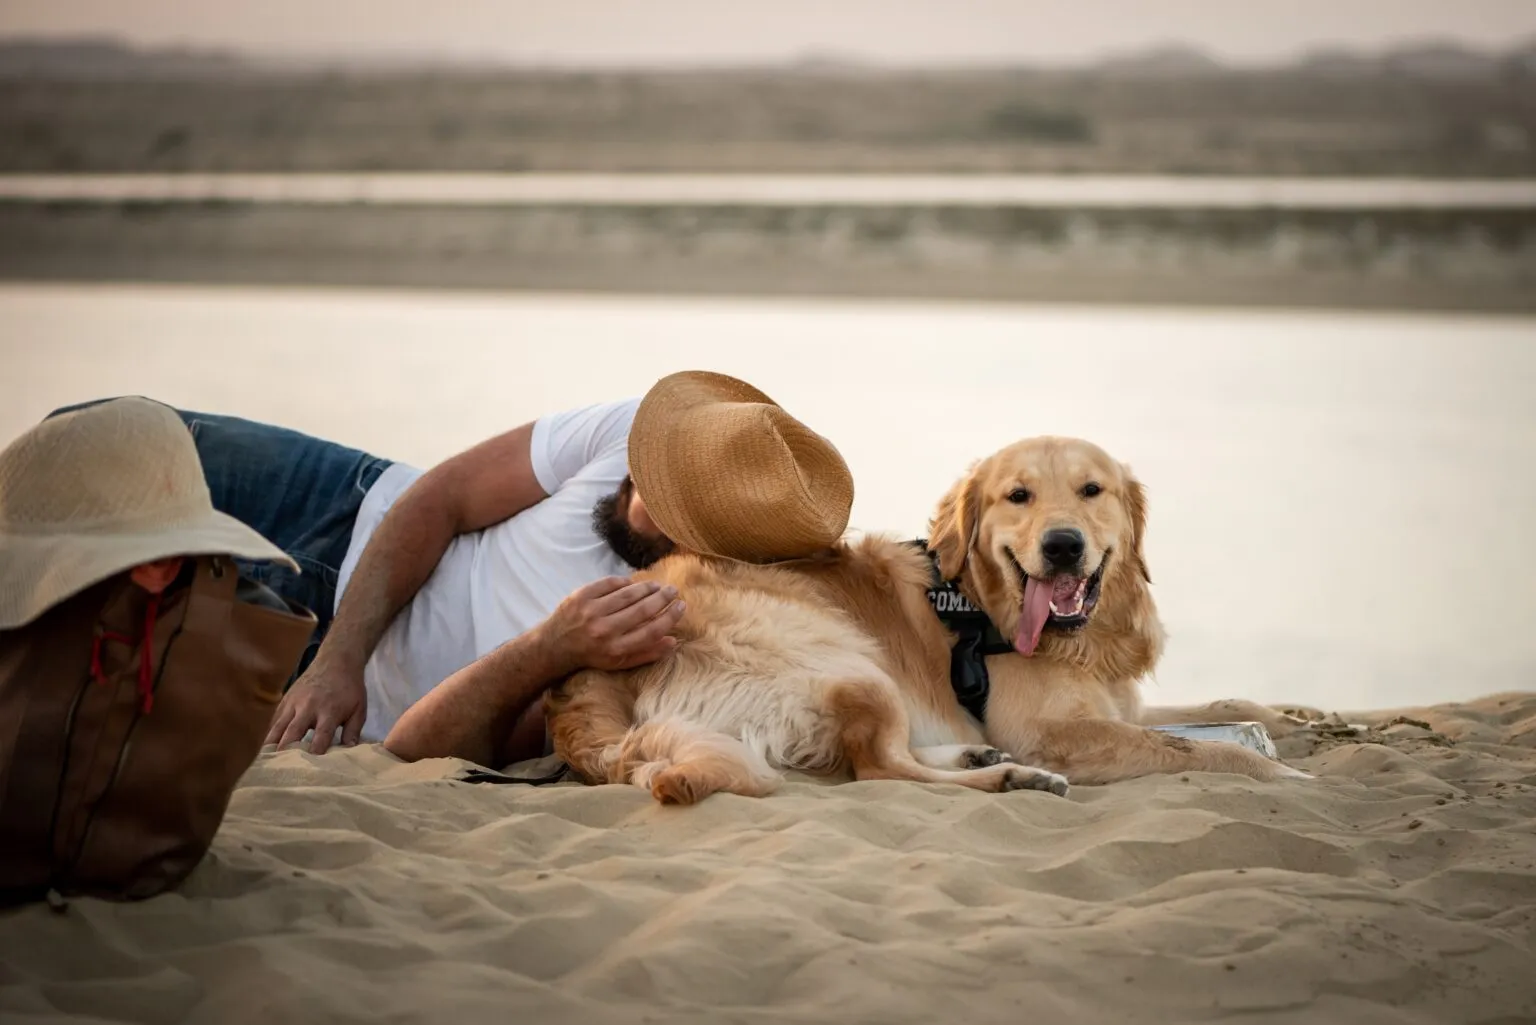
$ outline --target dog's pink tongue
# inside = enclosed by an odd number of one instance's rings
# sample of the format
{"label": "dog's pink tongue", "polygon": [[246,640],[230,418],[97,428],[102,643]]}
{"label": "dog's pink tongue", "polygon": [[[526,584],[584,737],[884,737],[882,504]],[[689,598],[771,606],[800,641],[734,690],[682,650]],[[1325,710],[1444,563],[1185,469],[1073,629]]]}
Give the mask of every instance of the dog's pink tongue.
{"label": "dog's pink tongue", "polygon": [[1053,595],[1052,585],[1042,583],[1031,576],[1026,581],[1021,612],[1014,642],[1015,650],[1026,656],[1031,656],[1037,648],[1045,625],[1050,614],[1050,605]]}

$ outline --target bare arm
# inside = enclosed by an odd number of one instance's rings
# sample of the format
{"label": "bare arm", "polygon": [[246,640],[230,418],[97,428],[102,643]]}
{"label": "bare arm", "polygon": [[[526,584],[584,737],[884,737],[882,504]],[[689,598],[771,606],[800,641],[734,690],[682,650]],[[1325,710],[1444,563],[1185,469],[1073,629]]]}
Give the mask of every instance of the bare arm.
{"label": "bare arm", "polygon": [[327,636],[316,656],[359,674],[392,620],[434,572],[453,538],[502,522],[547,497],[534,475],[530,455],[531,424],[526,424],[449,459],[425,473],[392,506],[365,547]]}
{"label": "bare arm", "polygon": [[456,757],[487,766],[496,767],[534,755],[534,751],[514,751],[512,741],[519,720],[547,689],[574,669],[544,631],[536,629],[509,642],[446,679],[405,712],[385,740],[384,747],[405,762],[431,757]]}
{"label": "bare arm", "polygon": [[343,727],[343,743],[355,743],[367,713],[362,671],[391,621],[433,573],[454,537],[499,523],[547,497],[533,471],[530,452],[531,422],[488,440],[432,468],[403,493],[382,520],[361,555],[335,617],[308,671],[288,692],[274,718],[266,741],[281,746],[300,739],[313,726],[315,754],[327,750],[337,725]]}
{"label": "bare arm", "polygon": [[[548,620],[449,677],[408,709],[384,740],[385,749],[407,761],[430,757],[457,757],[493,767],[534,754],[527,749],[528,731],[518,729],[519,721],[550,687],[581,667],[624,669],[654,661],[675,648],[672,632],[685,609],[674,588],[608,577],[585,586],[563,601]],[[535,739],[542,745],[542,728]]]}

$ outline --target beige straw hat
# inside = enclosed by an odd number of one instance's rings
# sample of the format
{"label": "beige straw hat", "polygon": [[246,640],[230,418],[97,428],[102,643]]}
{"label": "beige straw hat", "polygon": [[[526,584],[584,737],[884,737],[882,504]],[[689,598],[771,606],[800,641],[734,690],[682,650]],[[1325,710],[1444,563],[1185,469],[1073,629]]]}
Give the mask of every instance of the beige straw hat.
{"label": "beige straw hat", "polygon": [[690,371],[664,377],[645,395],[637,410],[629,437],[629,472],[650,516],[665,534],[683,548],[745,562],[763,563],[802,558],[826,549],[842,536],[848,525],[854,491],[851,473],[837,449],[826,439],[805,427],[759,390],[742,381],[717,373]]}
{"label": "beige straw hat", "polygon": [[0,451],[0,630],[24,626],[53,606],[88,587],[142,563],[183,555],[224,554],[256,561],[279,561],[298,571],[292,560],[257,532],[214,509],[193,438],[179,416],[164,404],[135,397],[116,399],[44,420]]}

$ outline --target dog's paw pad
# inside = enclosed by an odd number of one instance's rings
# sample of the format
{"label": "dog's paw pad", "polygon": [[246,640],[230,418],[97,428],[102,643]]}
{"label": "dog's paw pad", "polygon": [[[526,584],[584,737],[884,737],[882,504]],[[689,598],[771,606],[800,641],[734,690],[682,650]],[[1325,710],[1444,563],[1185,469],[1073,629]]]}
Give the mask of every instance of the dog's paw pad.
{"label": "dog's paw pad", "polygon": [[979,746],[967,749],[961,759],[961,769],[977,769],[986,768],[1001,764],[1014,762],[1014,758],[1008,753],[992,747],[984,746]]}
{"label": "dog's paw pad", "polygon": [[1008,791],[1024,789],[1046,791],[1059,796],[1066,796],[1069,790],[1069,784],[1065,777],[1045,770],[1022,767],[1009,769],[1004,779],[1003,790]]}

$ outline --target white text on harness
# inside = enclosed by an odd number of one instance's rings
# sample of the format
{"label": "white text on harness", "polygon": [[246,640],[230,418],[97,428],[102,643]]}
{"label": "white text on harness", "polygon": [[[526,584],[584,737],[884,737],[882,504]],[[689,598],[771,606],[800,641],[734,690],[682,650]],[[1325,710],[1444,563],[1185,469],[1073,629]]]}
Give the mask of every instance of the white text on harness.
{"label": "white text on harness", "polygon": [[931,605],[938,614],[954,613],[980,613],[981,611],[968,601],[965,595],[957,590],[941,589],[928,591],[928,595]]}

